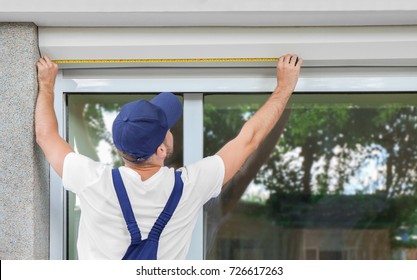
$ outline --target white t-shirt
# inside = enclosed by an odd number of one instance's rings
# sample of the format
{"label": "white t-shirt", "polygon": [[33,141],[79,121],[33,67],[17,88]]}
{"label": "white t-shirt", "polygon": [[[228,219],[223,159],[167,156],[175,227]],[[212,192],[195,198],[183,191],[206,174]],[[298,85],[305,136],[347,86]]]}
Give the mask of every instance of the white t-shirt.
{"label": "white t-shirt", "polygon": [[[122,259],[129,245],[131,239],[114,189],[111,172],[112,167],[102,163],[94,161],[85,156],[70,152],[65,158],[63,172],[63,183],[65,188],[75,193],[80,201],[81,215],[77,243],[78,255],[80,259]],[[197,219],[197,215],[202,206],[211,198],[220,194],[224,176],[224,164],[220,156],[211,156],[181,168],[182,173],[181,177],[184,184],[182,197],[171,219],[161,234],[158,251],[158,259],[185,259],[190,245],[192,233]],[[120,167],[120,172],[124,183],[143,239],[147,238],[150,230],[165,206],[174,186],[175,177],[173,168],[163,167],[150,178],[143,182],[139,174],[128,167]]]}

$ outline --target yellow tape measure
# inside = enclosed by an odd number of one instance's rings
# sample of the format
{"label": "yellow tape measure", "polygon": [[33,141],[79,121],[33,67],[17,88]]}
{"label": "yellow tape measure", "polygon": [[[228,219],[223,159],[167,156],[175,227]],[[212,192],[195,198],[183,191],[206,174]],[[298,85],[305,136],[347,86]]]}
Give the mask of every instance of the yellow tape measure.
{"label": "yellow tape measure", "polygon": [[108,63],[216,63],[239,62],[276,62],[279,58],[187,58],[183,59],[91,59],[69,60],[54,60],[55,63],[60,64],[85,64]]}

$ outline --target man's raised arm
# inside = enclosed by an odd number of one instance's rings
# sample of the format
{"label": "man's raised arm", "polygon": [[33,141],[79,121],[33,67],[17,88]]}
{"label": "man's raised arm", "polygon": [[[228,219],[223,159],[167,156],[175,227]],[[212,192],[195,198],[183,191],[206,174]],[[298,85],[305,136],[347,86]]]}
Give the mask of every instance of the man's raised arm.
{"label": "man's raised arm", "polygon": [[58,125],[53,105],[54,101],[54,89],[55,81],[58,70],[58,66],[47,57],[41,57],[37,63],[38,77],[38,94],[35,111],[35,125],[36,141],[43,151],[48,161],[61,178],[62,177],[63,163],[66,155],[73,151],[69,144],[61,138],[58,132]]}
{"label": "man's raised arm", "polygon": [[302,59],[294,55],[285,55],[279,59],[277,67],[277,87],[265,103],[243,126],[239,134],[216,153],[222,158],[225,165],[225,175],[223,185],[225,185],[236,173],[251,154],[256,150],[258,146],[269,133],[276,124],[285,108],[288,101],[297,83],[302,63]]}

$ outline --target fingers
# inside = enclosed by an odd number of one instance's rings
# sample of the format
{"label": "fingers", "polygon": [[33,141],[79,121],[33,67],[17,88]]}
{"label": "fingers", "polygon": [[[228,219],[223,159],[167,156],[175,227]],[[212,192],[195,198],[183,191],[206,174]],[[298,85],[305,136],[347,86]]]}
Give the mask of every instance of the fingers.
{"label": "fingers", "polygon": [[57,65],[47,56],[44,56],[43,59],[49,67]]}
{"label": "fingers", "polygon": [[297,83],[298,79],[300,73],[303,60],[294,54],[287,54],[287,55],[280,57],[278,62],[277,71],[277,86],[276,91],[280,92],[284,92],[290,95],[294,90]]}
{"label": "fingers", "polygon": [[46,57],[42,57],[38,60],[38,64],[40,64],[42,66],[47,66],[48,64],[46,59],[44,58]]}
{"label": "fingers", "polygon": [[38,69],[42,67],[45,67],[46,65],[46,63],[43,58],[40,58],[36,64]]}
{"label": "fingers", "polygon": [[301,68],[302,62],[303,64],[303,59],[298,57],[297,58],[296,66],[300,68]]}
{"label": "fingers", "polygon": [[55,81],[58,71],[58,65],[53,62],[49,57],[45,56],[44,56],[40,58],[36,64],[37,70],[37,74],[39,91],[46,92],[53,92]]}
{"label": "fingers", "polygon": [[52,63],[52,62],[48,56],[42,56],[39,60],[39,62],[47,64]]}
{"label": "fingers", "polygon": [[291,55],[289,60],[289,64],[296,66],[295,65],[297,64],[298,60],[298,56],[296,55]]}
{"label": "fingers", "polygon": [[289,64],[291,61],[291,56],[292,55],[288,54],[284,56],[284,58],[283,62],[287,64]]}
{"label": "fingers", "polygon": [[278,66],[285,66],[287,65],[297,67],[301,67],[302,61],[303,60],[296,55],[294,54],[288,54],[284,56],[281,56],[278,61]]}
{"label": "fingers", "polygon": [[40,68],[38,67],[44,67],[53,68],[57,67],[57,63],[56,65],[48,56],[45,56],[41,57],[38,61],[36,65],[37,65],[38,69]]}

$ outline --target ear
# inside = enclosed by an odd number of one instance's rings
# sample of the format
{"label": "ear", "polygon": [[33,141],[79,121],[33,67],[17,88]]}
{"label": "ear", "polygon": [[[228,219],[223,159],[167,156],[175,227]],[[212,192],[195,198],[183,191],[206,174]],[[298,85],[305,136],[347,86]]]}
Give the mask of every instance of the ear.
{"label": "ear", "polygon": [[165,158],[167,155],[167,148],[163,142],[157,149],[156,151],[156,155],[161,158]]}

